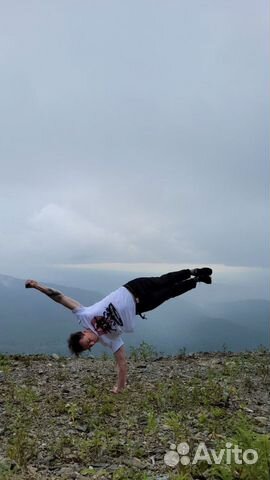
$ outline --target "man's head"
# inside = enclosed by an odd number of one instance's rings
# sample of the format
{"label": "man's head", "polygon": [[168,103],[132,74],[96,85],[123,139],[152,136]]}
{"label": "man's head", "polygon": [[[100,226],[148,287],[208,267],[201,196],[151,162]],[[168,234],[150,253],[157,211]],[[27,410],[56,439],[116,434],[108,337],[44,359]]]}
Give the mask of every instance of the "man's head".
{"label": "man's head", "polygon": [[90,330],[84,330],[83,332],[79,331],[72,334],[70,336],[68,340],[68,344],[69,348],[73,354],[74,353],[76,356],[80,356],[78,355],[85,350],[89,350],[90,349],[96,344],[98,340],[98,336],[93,332]]}

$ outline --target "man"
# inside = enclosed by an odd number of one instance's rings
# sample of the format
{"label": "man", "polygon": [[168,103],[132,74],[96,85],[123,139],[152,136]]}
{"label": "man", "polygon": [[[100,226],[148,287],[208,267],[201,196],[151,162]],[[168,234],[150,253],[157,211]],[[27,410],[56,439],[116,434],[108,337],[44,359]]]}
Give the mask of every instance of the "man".
{"label": "man", "polygon": [[25,288],[34,288],[45,294],[53,300],[71,310],[76,316],[84,330],[71,334],[68,341],[69,348],[77,357],[83,350],[89,350],[98,342],[112,349],[115,356],[118,369],[118,381],[111,391],[116,394],[123,391],[126,385],[127,377],[127,363],[123,341],[121,336],[122,332],[133,332],[135,325],[135,316],[139,315],[145,318],[142,313],[152,310],[171,298],[178,296],[196,287],[198,282],[212,284],[211,274],[213,269],[206,268],[187,269],[168,273],[158,277],[141,277],[130,281],[93,305],[86,307],[75,300],[66,296],[62,293],[40,284],[34,280],[26,280]]}

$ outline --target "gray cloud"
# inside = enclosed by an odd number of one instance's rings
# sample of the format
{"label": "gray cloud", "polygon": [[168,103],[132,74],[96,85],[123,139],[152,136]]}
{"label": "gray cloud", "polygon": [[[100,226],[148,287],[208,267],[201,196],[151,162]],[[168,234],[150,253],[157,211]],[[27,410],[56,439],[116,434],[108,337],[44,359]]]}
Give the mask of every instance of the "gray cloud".
{"label": "gray cloud", "polygon": [[55,263],[136,262],[222,263],[228,265],[267,266],[268,213],[267,208],[269,194],[267,182],[269,170],[267,160],[269,120],[267,115],[268,93],[268,2],[157,1],[73,2],[13,2],[2,7],[0,24],[0,61],[1,89],[0,93],[1,209],[0,259],[6,272],[17,264]]}

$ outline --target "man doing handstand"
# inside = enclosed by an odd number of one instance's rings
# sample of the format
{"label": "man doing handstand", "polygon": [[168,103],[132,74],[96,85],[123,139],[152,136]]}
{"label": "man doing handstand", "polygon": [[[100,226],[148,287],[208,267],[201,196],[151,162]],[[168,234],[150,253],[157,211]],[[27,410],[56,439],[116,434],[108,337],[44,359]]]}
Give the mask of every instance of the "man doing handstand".
{"label": "man doing handstand", "polygon": [[60,292],[40,284],[34,280],[26,280],[25,288],[34,288],[45,294],[54,301],[61,304],[73,312],[84,329],[70,335],[68,343],[70,349],[77,357],[83,350],[89,350],[98,342],[110,348],[114,354],[118,369],[118,377],[117,384],[112,388],[112,393],[119,393],[125,388],[127,379],[127,363],[124,346],[121,334],[134,331],[136,314],[144,318],[143,313],[154,309],[166,301],[182,294],[196,287],[198,282],[212,284],[211,274],[213,269],[206,267],[205,268],[187,269],[169,273],[156,277],[141,277],[132,280],[111,293],[100,301],[88,307],[83,306],[77,301]]}

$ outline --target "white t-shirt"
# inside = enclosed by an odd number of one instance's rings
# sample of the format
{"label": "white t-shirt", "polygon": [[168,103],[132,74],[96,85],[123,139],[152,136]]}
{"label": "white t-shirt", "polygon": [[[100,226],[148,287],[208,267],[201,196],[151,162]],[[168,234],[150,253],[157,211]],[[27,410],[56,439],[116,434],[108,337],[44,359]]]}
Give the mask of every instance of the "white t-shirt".
{"label": "white t-shirt", "polygon": [[[91,329],[99,338],[99,342],[105,346],[111,348],[114,353],[124,344],[121,336],[122,332],[134,332],[136,313],[136,305],[133,295],[124,287],[120,287],[98,302],[88,307],[82,306],[76,308],[72,310],[78,319],[80,324],[86,329]],[[99,328],[96,323],[97,321],[95,317],[99,317],[100,316],[105,317],[104,326]]]}

